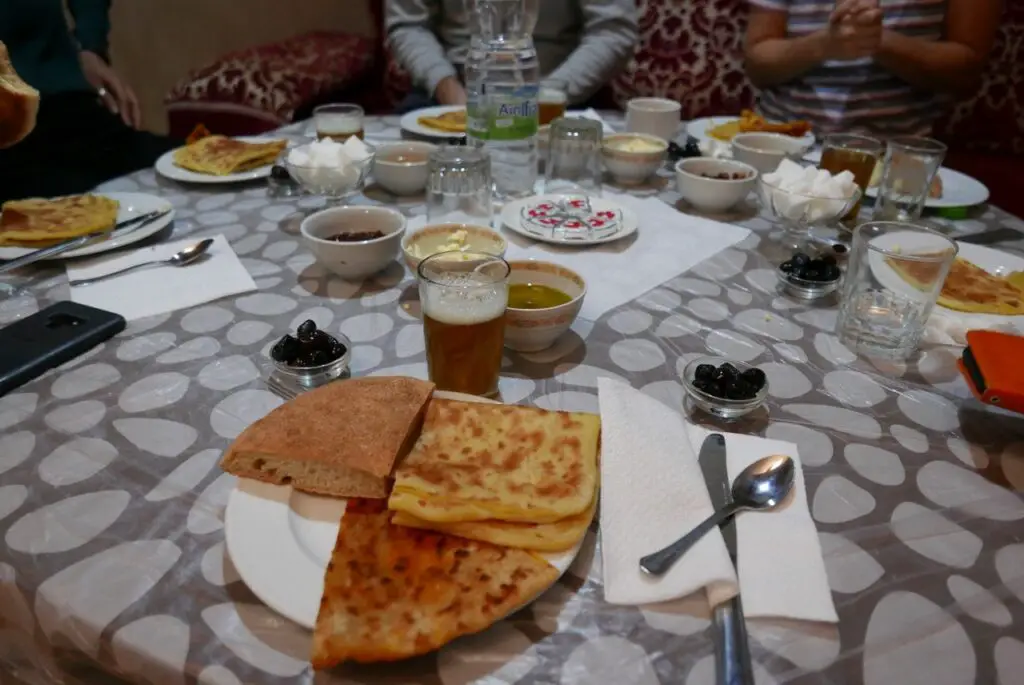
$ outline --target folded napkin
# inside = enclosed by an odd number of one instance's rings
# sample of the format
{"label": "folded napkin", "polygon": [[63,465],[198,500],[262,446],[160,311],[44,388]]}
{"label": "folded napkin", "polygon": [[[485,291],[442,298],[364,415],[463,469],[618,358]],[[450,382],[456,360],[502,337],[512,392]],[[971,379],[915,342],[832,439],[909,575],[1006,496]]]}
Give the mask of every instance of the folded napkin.
{"label": "folded napkin", "polygon": [[745,228],[683,213],[656,198],[638,198],[630,195],[605,191],[602,198],[632,209],[638,215],[639,229],[634,236],[618,241],[590,247],[567,247],[536,242],[505,230],[509,245],[507,259],[535,259],[555,262],[576,271],[586,280],[588,290],[580,313],[584,319],[595,320],[607,312],[636,298],[746,238],[750,232]]}
{"label": "folded napkin", "polygon": [[927,322],[922,340],[928,344],[958,346],[967,346],[966,333],[971,330],[994,330],[1019,335],[1024,334],[1024,316],[1014,316],[1010,317],[972,314],[963,314],[940,308],[936,308]]}
{"label": "folded napkin", "polygon": [[[654,580],[639,570],[639,559],[679,538],[712,513],[711,502],[696,456],[709,431],[687,423],[678,412],[620,382],[599,378],[599,399],[602,424],[601,495],[600,521],[606,601],[617,604],[637,604],[677,599],[705,587],[712,607],[736,594],[736,578],[720,532],[714,530],[693,548],[664,576]],[[836,623],[838,619],[828,582],[817,532],[810,514],[797,448],[794,444],[726,432],[727,470],[732,480],[748,465],[766,455],[783,454],[793,457],[798,467],[793,491],[785,508],[771,513],[748,512],[737,517],[738,583],[747,617],[775,617]]]}
{"label": "folded napkin", "polygon": [[[255,290],[256,285],[224,237],[218,234],[203,260],[186,267],[154,266],[93,284],[71,288],[71,301],[122,314],[128,321],[186,308],[228,296]],[[75,280],[95,277],[148,261],[167,258],[198,241],[193,238],[172,243],[165,243],[127,253],[116,253],[67,265],[68,280]]]}

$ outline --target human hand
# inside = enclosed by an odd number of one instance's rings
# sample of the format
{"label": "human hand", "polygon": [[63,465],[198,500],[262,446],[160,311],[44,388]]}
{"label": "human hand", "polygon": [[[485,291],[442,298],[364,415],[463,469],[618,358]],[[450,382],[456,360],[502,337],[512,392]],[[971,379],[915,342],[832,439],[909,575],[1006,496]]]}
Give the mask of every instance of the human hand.
{"label": "human hand", "polygon": [[467,95],[465,89],[456,76],[450,76],[443,79],[439,82],[434,94],[435,99],[442,105],[465,105],[467,101]]}
{"label": "human hand", "polygon": [[830,18],[826,39],[826,58],[830,60],[845,61],[855,60],[874,55],[880,47],[883,33],[883,14],[878,0],[839,0]]}
{"label": "human hand", "polygon": [[126,125],[136,129],[141,127],[141,112],[138,100],[134,92],[100,56],[92,52],[83,50],[79,54],[79,60],[86,78],[92,86],[97,89],[103,102],[111,112],[120,115]]}

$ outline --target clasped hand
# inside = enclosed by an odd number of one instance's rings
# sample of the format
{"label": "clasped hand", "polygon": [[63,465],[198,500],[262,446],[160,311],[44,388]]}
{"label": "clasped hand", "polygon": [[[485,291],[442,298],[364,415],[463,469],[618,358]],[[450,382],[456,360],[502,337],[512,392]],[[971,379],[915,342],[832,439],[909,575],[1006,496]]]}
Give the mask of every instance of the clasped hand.
{"label": "clasped hand", "polygon": [[883,32],[883,13],[879,5],[879,0],[839,0],[830,18],[826,38],[826,58],[830,60],[847,61],[873,56],[880,48]]}

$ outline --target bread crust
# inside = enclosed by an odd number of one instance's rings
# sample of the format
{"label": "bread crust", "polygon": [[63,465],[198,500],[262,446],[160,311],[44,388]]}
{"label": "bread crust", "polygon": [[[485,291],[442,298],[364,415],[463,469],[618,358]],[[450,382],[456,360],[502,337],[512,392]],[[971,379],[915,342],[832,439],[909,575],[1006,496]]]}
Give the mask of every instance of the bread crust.
{"label": "bread crust", "polygon": [[10,60],[8,51],[4,43],[0,40],[0,149],[11,147],[29,135],[35,129],[39,105],[39,92],[20,78]]}

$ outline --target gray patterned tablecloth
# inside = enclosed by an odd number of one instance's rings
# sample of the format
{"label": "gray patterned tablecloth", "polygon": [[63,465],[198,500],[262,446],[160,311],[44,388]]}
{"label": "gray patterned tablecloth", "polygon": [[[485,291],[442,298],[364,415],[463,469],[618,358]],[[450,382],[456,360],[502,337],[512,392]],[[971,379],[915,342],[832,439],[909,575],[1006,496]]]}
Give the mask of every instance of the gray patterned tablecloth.
{"label": "gray patterned tablecloth", "polygon": [[[712,684],[712,644],[706,607],[700,598],[641,608],[615,607],[603,603],[600,555],[593,531],[569,574],[530,607],[477,636],[460,640],[435,654],[391,667],[345,669],[315,676],[308,665],[309,634],[268,610],[246,588],[225,556],[222,513],[234,480],[216,467],[219,454],[245,426],[281,402],[262,384],[263,353],[281,332],[310,317],[352,339],[354,373],[425,375],[421,323],[403,306],[416,289],[399,265],[361,285],[342,282],[319,268],[297,238],[297,219],[316,202],[271,199],[263,186],[203,188],[175,185],[145,171],[109,184],[108,189],[146,191],[168,198],[178,210],[172,237],[225,234],[257,282],[258,292],[132,323],[125,333],[0,399],[0,676],[30,683],[119,682],[221,685],[313,682],[347,684]],[[782,622],[750,622],[758,684],[1007,685],[1024,682],[1024,500],[1024,420],[987,410],[971,399],[955,369],[956,349],[928,348],[910,363],[873,366],[850,353],[833,335],[836,306],[796,304],[774,291],[772,222],[753,205],[734,219],[754,232],[747,240],[595,321],[581,321],[552,350],[507,356],[501,386],[504,400],[560,409],[597,411],[596,379],[618,377],[676,407],[682,402],[681,369],[689,358],[709,351],[757,363],[771,377],[770,411],[751,429],[800,444],[808,491],[841,621],[838,627]],[[30,294],[0,301],[0,323],[14,320],[68,294],[60,267],[43,267],[7,280],[28,285]],[[1024,224],[994,208],[979,208],[969,220],[946,224],[952,232]],[[371,121],[369,136],[399,138],[396,118]],[[674,204],[679,200],[670,184],[647,190]],[[359,202],[395,203],[372,186]],[[423,210],[421,200],[398,205],[411,215]]]}

